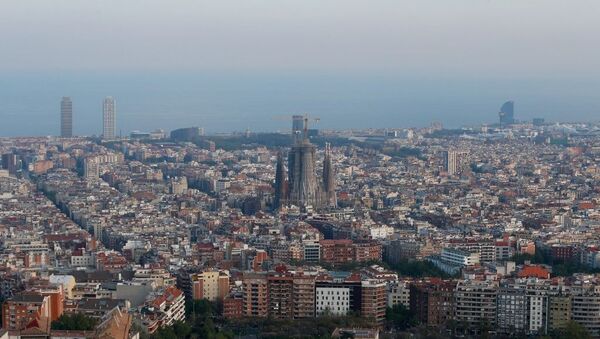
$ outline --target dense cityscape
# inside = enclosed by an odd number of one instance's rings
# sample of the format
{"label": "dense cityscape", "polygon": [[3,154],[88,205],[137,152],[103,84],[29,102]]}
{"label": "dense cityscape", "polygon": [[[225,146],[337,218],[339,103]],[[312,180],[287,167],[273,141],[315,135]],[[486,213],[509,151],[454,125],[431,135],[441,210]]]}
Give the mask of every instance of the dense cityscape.
{"label": "dense cityscape", "polygon": [[426,128],[391,128],[356,130],[317,130],[319,118],[306,114],[285,117],[292,130],[279,133],[254,133],[250,130],[226,135],[207,135],[201,127],[116,135],[117,103],[111,96],[104,99],[101,137],[74,137],[72,98],[64,97],[60,103],[60,136],[0,138],[0,296],[2,303],[0,338],[235,338],[304,337],[367,338],[525,337],[578,338],[600,336],[600,203],[600,123],[548,123],[541,119],[518,121],[512,100],[501,106],[497,123],[447,130],[438,122]]}

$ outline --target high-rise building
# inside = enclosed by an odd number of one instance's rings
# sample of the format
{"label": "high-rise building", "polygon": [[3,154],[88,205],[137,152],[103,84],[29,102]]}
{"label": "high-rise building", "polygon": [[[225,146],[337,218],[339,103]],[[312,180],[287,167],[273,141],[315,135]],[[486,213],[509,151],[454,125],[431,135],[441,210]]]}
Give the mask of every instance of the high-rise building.
{"label": "high-rise building", "polygon": [[528,333],[528,317],[529,313],[527,293],[525,289],[516,288],[512,286],[504,286],[499,289],[497,297],[497,309],[496,313],[497,323],[497,328],[499,332],[508,334],[513,333],[517,333],[524,334]]}
{"label": "high-rise building", "polygon": [[315,317],[315,282],[316,276],[312,275],[305,275],[301,273],[295,275],[293,279],[293,315],[294,319],[305,318]]}
{"label": "high-rise building", "polygon": [[104,99],[103,104],[103,132],[102,137],[106,140],[110,140],[115,139],[116,133],[115,134],[116,128],[116,106],[114,98],[109,96]]}
{"label": "high-rise building", "polygon": [[[495,328],[496,324],[497,297],[498,289],[498,282],[494,281],[487,281],[465,280],[458,283],[455,290],[455,313],[454,320],[467,325],[468,327],[478,331],[489,330]],[[481,332],[476,333],[481,335]]]}
{"label": "high-rise building", "polygon": [[15,175],[20,168],[19,163],[19,161],[17,155],[13,153],[8,153],[6,154],[2,154],[2,168],[6,169],[11,174]]}
{"label": "high-rise building", "polygon": [[210,301],[222,300],[226,296],[229,291],[229,277],[227,271],[211,270],[210,269],[192,276],[192,284],[193,286],[192,291],[193,299],[196,300],[206,299]]}
{"label": "high-rise building", "polygon": [[419,322],[428,326],[435,327],[444,327],[449,320],[453,319],[454,313],[454,290],[456,284],[450,281],[425,281],[409,285],[410,294],[409,299],[410,309],[415,315]]}
{"label": "high-rise building", "polygon": [[63,97],[61,101],[61,137],[66,138],[73,136],[73,115],[72,102],[70,97]]}
{"label": "high-rise building", "polygon": [[268,277],[268,292],[269,316],[278,319],[289,319],[293,318],[293,277],[290,275],[273,275]]}
{"label": "high-rise building", "polygon": [[377,323],[381,325],[385,319],[385,316],[387,304],[387,283],[383,280],[370,279],[361,281],[362,289],[361,316],[367,318],[374,319]]}
{"label": "high-rise building", "polygon": [[499,114],[500,125],[504,126],[509,125],[514,123],[514,101],[506,101],[501,107]]}
{"label": "high-rise building", "polygon": [[565,328],[568,324],[572,316],[571,314],[572,306],[572,297],[569,295],[558,295],[550,297],[549,302],[548,321],[550,330],[557,330]]}
{"label": "high-rise building", "polygon": [[242,280],[243,292],[243,309],[242,313],[246,316],[253,317],[267,317],[269,308],[268,285],[267,275],[263,273],[244,273]]}
{"label": "high-rise building", "polygon": [[452,151],[444,151],[443,154],[444,168],[449,175],[459,175],[463,173],[467,169],[468,161],[468,157],[469,153],[464,151]]}
{"label": "high-rise building", "polygon": [[571,320],[575,321],[587,329],[593,337],[600,336],[600,287],[596,286],[581,289],[573,292],[571,312]]}

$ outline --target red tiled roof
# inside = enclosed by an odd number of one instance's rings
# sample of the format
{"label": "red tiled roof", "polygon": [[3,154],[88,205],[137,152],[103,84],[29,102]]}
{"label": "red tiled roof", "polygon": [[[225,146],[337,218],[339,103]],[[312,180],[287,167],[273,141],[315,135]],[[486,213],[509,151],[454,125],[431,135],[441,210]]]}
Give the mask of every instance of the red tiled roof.
{"label": "red tiled roof", "polygon": [[518,276],[524,278],[534,277],[544,279],[548,279],[550,276],[550,272],[544,268],[540,266],[532,265],[525,265],[522,270],[518,273]]}

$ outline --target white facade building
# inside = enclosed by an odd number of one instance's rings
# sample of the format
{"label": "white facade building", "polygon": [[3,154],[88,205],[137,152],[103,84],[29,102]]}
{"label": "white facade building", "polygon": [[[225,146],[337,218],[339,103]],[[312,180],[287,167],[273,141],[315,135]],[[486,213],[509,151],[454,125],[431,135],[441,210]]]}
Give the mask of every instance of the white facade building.
{"label": "white facade building", "polygon": [[326,314],[338,316],[346,316],[350,308],[350,289],[342,287],[316,287],[316,296],[315,300],[316,306],[316,315],[322,315]]}
{"label": "white facade building", "polygon": [[468,266],[475,265],[480,263],[480,258],[479,253],[469,253],[469,252],[452,248],[443,248],[441,255],[441,260],[445,262],[457,265]]}

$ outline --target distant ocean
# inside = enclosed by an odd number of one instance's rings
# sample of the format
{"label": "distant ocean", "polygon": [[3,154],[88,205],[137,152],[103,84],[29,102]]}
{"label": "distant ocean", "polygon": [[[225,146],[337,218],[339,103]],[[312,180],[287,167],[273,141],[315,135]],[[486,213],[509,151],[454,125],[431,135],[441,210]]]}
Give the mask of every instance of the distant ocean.
{"label": "distant ocean", "polygon": [[69,96],[73,99],[74,121],[74,133],[78,135],[100,134],[102,121],[101,104],[105,96],[114,96],[117,103],[117,130],[126,135],[135,130],[148,131],[160,128],[167,130],[190,126],[202,126],[208,134],[235,131],[273,131],[290,129],[290,123],[277,117],[307,112],[322,119],[315,128],[338,129],[377,127],[399,128],[428,126],[432,121],[440,121],[447,127],[496,122],[500,105],[508,99],[516,102],[515,115],[517,119],[545,118],[549,120],[600,120],[600,79],[552,79],[462,78],[438,76],[421,77],[398,74],[353,74],[302,72],[265,73],[257,72],[172,72],[116,72],[108,73],[44,72],[34,73],[0,72],[0,136],[55,135],[59,133],[60,100],[62,96]]}

